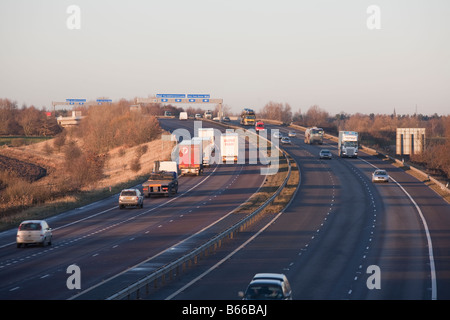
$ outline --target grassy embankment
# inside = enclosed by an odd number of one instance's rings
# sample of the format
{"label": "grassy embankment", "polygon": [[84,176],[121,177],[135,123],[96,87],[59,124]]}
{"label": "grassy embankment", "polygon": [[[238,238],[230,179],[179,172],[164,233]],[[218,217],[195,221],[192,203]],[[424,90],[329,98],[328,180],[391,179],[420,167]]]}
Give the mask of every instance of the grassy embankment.
{"label": "grassy embankment", "polygon": [[[10,178],[9,183],[15,187],[3,189],[3,193],[8,192],[9,203],[2,203],[0,207],[0,230],[16,227],[22,221],[28,219],[43,219],[108,197],[125,188],[133,186],[143,182],[151,171],[155,160],[165,160],[170,159],[170,153],[174,143],[158,139],[153,141],[135,146],[130,148],[120,147],[110,150],[107,154],[102,176],[100,180],[73,191],[67,186],[69,177],[64,175],[65,158],[63,150],[53,152],[49,155],[48,150],[50,141],[14,148],[0,148],[0,154],[23,161],[37,164],[47,169],[47,176],[34,182],[25,181],[11,175],[6,178],[3,173],[3,179]],[[139,171],[132,165],[136,160],[136,154],[139,154]]]}

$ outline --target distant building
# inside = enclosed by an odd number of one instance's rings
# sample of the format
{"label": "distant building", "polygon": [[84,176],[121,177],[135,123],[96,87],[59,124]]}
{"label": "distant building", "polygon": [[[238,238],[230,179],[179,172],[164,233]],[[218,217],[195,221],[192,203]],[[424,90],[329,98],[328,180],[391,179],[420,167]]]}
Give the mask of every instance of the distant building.
{"label": "distant building", "polygon": [[396,155],[406,155],[419,154],[423,152],[425,148],[425,128],[397,128],[396,141]]}

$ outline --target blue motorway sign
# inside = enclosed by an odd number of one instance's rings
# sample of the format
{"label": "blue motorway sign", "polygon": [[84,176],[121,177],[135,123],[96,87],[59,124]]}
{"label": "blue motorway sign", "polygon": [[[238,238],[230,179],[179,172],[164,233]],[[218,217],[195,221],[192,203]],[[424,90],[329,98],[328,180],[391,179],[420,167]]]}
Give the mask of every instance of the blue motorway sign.
{"label": "blue motorway sign", "polygon": [[157,94],[156,97],[159,98],[184,98],[187,96],[184,94]]}
{"label": "blue motorway sign", "polygon": [[86,102],[86,99],[66,99],[66,102]]}
{"label": "blue motorway sign", "polygon": [[188,94],[187,97],[190,98],[208,98],[208,99],[210,98],[210,94]]}
{"label": "blue motorway sign", "polygon": [[86,101],[86,99],[66,99],[66,103],[67,102],[71,105],[76,104],[83,105]]}

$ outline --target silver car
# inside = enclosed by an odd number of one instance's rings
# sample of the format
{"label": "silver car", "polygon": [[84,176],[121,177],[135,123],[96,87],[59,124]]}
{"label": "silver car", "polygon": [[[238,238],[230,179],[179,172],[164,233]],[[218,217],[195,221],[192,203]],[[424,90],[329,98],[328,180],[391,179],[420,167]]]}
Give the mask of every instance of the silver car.
{"label": "silver car", "polygon": [[48,224],[45,220],[27,220],[22,222],[19,226],[16,237],[16,244],[19,249],[22,245],[25,246],[29,244],[37,244],[43,246],[47,245],[51,245],[52,241],[52,231]]}
{"label": "silver car", "polygon": [[143,194],[137,189],[125,189],[124,191],[123,189],[119,197],[119,208],[121,209],[128,206],[134,206],[138,207],[143,208]]}
{"label": "silver car", "polygon": [[291,141],[289,137],[285,136],[281,138],[281,143],[284,144],[291,144]]}
{"label": "silver car", "polygon": [[377,169],[372,174],[372,182],[389,182],[389,176],[386,171],[387,170]]}
{"label": "silver car", "polygon": [[292,300],[292,291],[289,282],[287,278],[284,274],[272,273],[259,273],[254,276],[252,280],[248,286],[245,293],[240,291],[239,295],[245,300]]}
{"label": "silver car", "polygon": [[332,159],[332,152],[331,154],[330,150],[326,149],[322,149],[319,153],[319,158],[322,159]]}

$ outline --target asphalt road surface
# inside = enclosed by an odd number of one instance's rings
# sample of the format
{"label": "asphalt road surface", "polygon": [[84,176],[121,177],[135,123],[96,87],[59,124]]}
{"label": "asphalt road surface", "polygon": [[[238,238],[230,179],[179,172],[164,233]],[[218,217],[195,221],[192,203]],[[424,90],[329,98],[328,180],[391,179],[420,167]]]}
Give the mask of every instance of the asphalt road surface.
{"label": "asphalt road surface", "polygon": [[[297,162],[301,173],[300,185],[292,204],[283,212],[270,214],[223,246],[177,279],[149,294],[146,299],[227,300],[240,299],[236,293],[244,290],[255,273],[264,272],[278,272],[286,274],[292,286],[294,299],[324,300],[329,299],[372,299],[445,300],[450,298],[450,205],[421,182],[385,161],[361,152],[357,159],[341,159],[337,157],[336,143],[327,140],[322,146],[304,144],[302,132],[298,132],[291,145],[283,146]],[[183,241],[201,230],[207,230],[205,237],[210,236],[224,227],[218,220],[237,218],[227,215],[261,186],[264,179],[260,174],[260,165],[213,165],[200,177],[181,177],[178,195],[174,197],[145,199],[143,209],[118,210],[117,205],[118,195],[113,195],[108,199],[71,211],[48,220],[54,231],[53,246],[17,249],[14,242],[16,229],[0,233],[0,299],[67,299],[76,296],[96,299],[95,292],[100,299],[114,292],[95,291],[104,283],[115,283],[119,275]],[[80,267],[82,288],[78,290],[67,289],[67,267],[73,264]],[[375,167],[386,169],[393,180],[389,183],[373,184],[370,179]],[[192,121],[183,122],[175,119],[160,120],[163,127],[170,130],[182,128],[192,131]],[[321,148],[329,148],[335,157],[331,160],[319,160],[318,153]],[[267,126],[285,132],[285,127]]]}
{"label": "asphalt road surface", "polygon": [[[327,140],[322,146],[304,144],[302,134],[299,130],[291,145],[284,146],[298,163],[301,173],[301,183],[295,199],[287,209],[274,220],[267,219],[251,231],[245,232],[234,239],[234,243],[214,256],[204,260],[200,266],[178,280],[149,295],[147,299],[215,299],[219,300],[238,299],[238,291],[244,291],[254,274],[261,272],[274,272],[286,274],[292,286],[294,299],[356,299],[411,300],[450,299],[449,273],[450,269],[450,205],[425,185],[401,170],[382,160],[361,152],[357,159],[342,159],[337,157],[336,143]],[[391,183],[373,184],[370,176],[376,167],[386,169],[392,178]],[[321,148],[329,148],[335,157],[331,160],[319,160],[318,155]],[[267,227],[251,241],[240,246],[263,227]],[[266,126],[275,129],[287,133],[286,127]]]}
{"label": "asphalt road surface", "polygon": [[[261,187],[265,177],[260,174],[259,165],[215,165],[207,168],[202,176],[184,176],[180,178],[178,195],[167,198],[144,198],[144,208],[120,210],[118,206],[118,195],[112,195],[107,199],[70,211],[47,220],[53,229],[53,245],[45,247],[36,247],[16,248],[15,241],[16,229],[0,233],[0,299],[68,299],[76,296],[81,298],[102,299],[115,292],[98,291],[98,296],[92,296],[93,288],[99,288],[99,284],[114,283],[118,275],[136,266],[140,263],[185,240],[203,229],[208,230],[202,234],[210,237],[225,227],[217,222],[228,216],[227,222],[238,220],[239,216],[229,216],[230,212],[244,202]],[[81,289],[70,289],[67,284],[72,273],[67,271],[70,265],[79,266],[81,275]],[[193,132],[193,122],[169,122],[165,125],[168,130],[183,127]],[[116,287],[121,288],[127,284],[118,283]]]}

